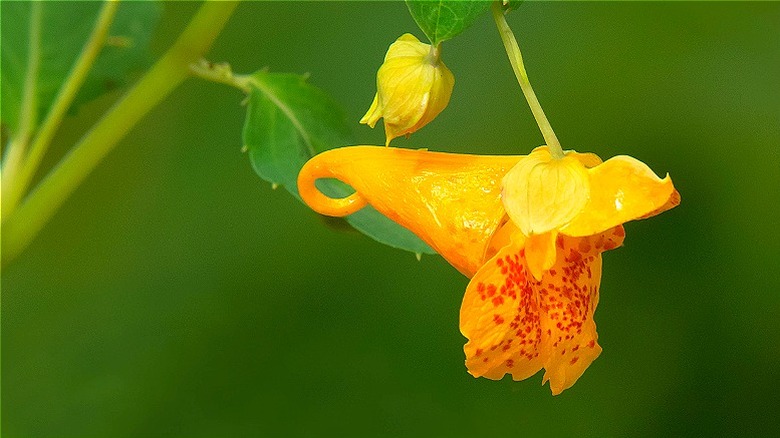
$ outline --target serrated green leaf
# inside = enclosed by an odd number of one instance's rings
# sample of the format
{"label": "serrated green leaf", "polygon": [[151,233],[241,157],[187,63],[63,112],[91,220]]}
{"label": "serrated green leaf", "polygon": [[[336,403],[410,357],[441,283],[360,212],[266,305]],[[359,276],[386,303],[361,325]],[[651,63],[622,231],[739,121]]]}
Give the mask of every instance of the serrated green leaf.
{"label": "serrated green leaf", "polygon": [[[313,156],[328,149],[354,144],[342,111],[326,93],[306,82],[306,78],[300,75],[262,72],[251,75],[248,108],[243,133],[243,140],[253,167],[260,177],[269,182],[283,186],[291,193],[300,199],[297,190],[297,175],[304,164]],[[347,221],[356,229],[381,243],[397,248],[418,253],[435,253],[432,249],[412,233],[384,216],[369,206],[347,217]],[[317,186],[329,196],[340,197],[347,195],[353,191],[341,182],[327,180]]]}
{"label": "serrated green leaf", "polygon": [[[40,44],[38,52],[39,66],[36,82],[37,120],[47,111],[50,106],[92,31],[101,6],[101,2],[38,2],[41,9],[40,20]],[[126,82],[128,71],[142,65],[147,59],[147,47],[154,27],[159,19],[161,8],[156,2],[122,2],[118,8],[109,33],[111,43],[102,49],[73,103],[77,105],[94,98],[107,91]],[[0,18],[1,30],[0,43],[2,82],[2,121],[13,134],[18,121],[30,49],[29,36],[32,2],[0,2]]]}
{"label": "serrated green leaf", "polygon": [[472,25],[477,18],[490,7],[490,1],[480,0],[406,0],[407,6],[412,16],[420,28],[434,45],[456,36]]}

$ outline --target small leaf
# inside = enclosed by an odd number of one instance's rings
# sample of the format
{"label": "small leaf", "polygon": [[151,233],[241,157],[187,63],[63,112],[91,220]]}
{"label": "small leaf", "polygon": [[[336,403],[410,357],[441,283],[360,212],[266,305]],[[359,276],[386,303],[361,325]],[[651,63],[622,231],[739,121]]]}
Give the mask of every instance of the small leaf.
{"label": "small leaf", "polygon": [[[297,198],[297,176],[303,165],[314,155],[328,149],[354,144],[343,113],[335,102],[321,90],[307,83],[305,77],[298,75],[260,71],[251,76],[249,82],[249,101],[243,133],[243,140],[254,169],[264,180],[282,185]],[[419,253],[435,253],[432,249],[412,233],[384,216],[369,206],[345,218],[354,228],[380,242],[396,248]],[[353,192],[346,184],[335,181],[328,180],[317,183],[321,190],[330,196],[341,197]]]}
{"label": "small leaf", "polygon": [[[36,119],[40,121],[43,114],[47,112],[93,29],[101,6],[101,2],[37,2],[40,9],[40,44],[37,51],[39,64],[36,80]],[[125,82],[128,71],[146,61],[147,47],[154,27],[160,17],[160,5],[154,2],[122,2],[118,8],[109,32],[109,43],[101,51],[74,101],[74,105],[95,98],[104,92]],[[29,55],[36,52],[30,50],[30,26],[32,2],[1,2],[1,12],[2,38],[0,42],[2,79],[2,122],[14,133],[18,121]]]}
{"label": "small leaf", "polygon": [[480,0],[406,0],[407,6],[412,16],[420,28],[434,45],[456,36],[472,25],[476,18],[490,7],[490,1]]}

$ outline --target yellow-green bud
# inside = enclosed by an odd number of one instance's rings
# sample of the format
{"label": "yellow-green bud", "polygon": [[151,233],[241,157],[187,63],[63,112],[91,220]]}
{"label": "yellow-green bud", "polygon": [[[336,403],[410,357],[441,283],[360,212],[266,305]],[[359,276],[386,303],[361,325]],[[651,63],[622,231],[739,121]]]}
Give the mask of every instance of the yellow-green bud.
{"label": "yellow-green bud", "polygon": [[437,49],[428,44],[422,43],[414,36],[407,33],[396,40],[389,48],[384,61],[377,74],[377,92],[369,109],[360,122],[373,128],[380,118],[384,118],[385,132],[388,145],[393,138],[413,133],[434,119],[448,104],[454,84],[454,76],[439,58]]}

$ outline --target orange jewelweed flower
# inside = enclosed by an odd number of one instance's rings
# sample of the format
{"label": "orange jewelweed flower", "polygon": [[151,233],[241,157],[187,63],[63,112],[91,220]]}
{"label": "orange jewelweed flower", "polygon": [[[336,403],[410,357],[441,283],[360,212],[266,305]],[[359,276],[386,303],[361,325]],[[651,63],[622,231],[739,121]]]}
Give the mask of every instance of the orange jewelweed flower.
{"label": "orange jewelweed flower", "polygon": [[[471,278],[461,307],[460,328],[469,341],[464,347],[467,368],[472,375],[499,379],[509,372],[516,381],[524,379],[545,368],[544,382],[549,381],[553,395],[571,387],[600,352],[593,315],[598,301],[602,252],[622,245],[624,233],[621,223],[654,215],[678,205],[680,198],[669,177],[660,179],[644,164],[628,156],[619,156],[602,163],[596,155],[567,152],[562,160],[553,159],[545,147],[536,148],[529,156],[482,156],[367,146],[356,146],[330,150],[314,157],[302,168],[297,182],[301,197],[313,210],[325,215],[346,216],[369,204],[420,237],[462,273]],[[328,198],[315,187],[316,179],[336,178],[352,186],[356,192],[343,199]]]}
{"label": "orange jewelweed flower", "polygon": [[377,73],[377,92],[369,109],[360,122],[373,128],[380,118],[384,118],[385,135],[389,144],[392,139],[415,132],[433,120],[447,105],[450,99],[454,85],[454,76],[440,59],[438,48],[421,42],[411,34],[407,33],[398,38],[388,49],[383,63]]}

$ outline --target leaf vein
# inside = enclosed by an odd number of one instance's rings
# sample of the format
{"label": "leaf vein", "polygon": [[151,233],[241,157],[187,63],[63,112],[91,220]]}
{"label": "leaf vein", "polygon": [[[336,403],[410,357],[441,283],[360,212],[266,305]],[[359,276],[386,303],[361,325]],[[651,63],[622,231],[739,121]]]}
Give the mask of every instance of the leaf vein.
{"label": "leaf vein", "polygon": [[284,103],[271,89],[267,87],[259,80],[253,77],[251,83],[261,92],[276,106],[281,110],[290,121],[303,140],[311,157],[317,154],[310,137],[295,113],[294,110]]}

